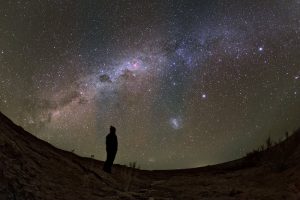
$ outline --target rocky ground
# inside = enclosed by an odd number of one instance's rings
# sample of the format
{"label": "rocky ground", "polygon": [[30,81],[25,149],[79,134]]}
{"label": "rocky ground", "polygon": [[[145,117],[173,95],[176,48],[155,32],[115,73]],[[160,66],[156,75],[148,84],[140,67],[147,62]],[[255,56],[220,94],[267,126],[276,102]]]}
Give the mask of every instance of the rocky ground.
{"label": "rocky ground", "polygon": [[255,151],[244,158],[234,161],[217,165],[193,169],[150,171],[134,169],[129,167],[115,165],[112,176],[102,171],[103,162],[88,158],[83,158],[71,153],[56,148],[46,142],[40,140],[16,125],[2,114],[0,112],[0,200],[5,199],[17,200],[26,199],[40,199],[47,200],[62,199],[79,200],[90,199],[145,199],[149,200],[170,199],[240,199],[269,199],[283,199],[300,200],[300,130],[286,140],[265,150]]}

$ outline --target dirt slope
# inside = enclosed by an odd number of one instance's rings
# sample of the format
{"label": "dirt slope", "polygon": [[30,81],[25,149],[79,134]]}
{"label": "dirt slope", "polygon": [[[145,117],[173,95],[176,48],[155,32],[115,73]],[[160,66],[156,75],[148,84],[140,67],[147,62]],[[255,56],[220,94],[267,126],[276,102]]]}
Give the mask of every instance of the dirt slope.
{"label": "dirt slope", "polygon": [[16,125],[0,112],[0,199],[41,199],[45,200],[64,199],[76,200],[93,199],[147,199],[151,200],[162,199],[296,199],[300,199],[300,130],[285,141],[261,152],[255,152],[244,158],[234,161],[213,166],[191,169],[150,171],[134,169],[116,165],[112,176],[102,171],[103,162],[87,158],[83,158],[71,153],[56,148],[46,142],[40,140]]}

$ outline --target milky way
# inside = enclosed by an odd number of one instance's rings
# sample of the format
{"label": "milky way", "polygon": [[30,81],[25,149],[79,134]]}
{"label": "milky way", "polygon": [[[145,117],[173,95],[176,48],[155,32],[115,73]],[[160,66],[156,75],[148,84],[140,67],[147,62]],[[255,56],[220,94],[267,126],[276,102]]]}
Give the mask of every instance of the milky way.
{"label": "milky way", "polygon": [[115,163],[127,164],[136,161],[143,169],[162,169],[195,167],[223,162],[241,157],[264,143],[268,136],[277,141],[281,140],[287,130],[291,132],[300,126],[300,0],[230,1],[197,0],[193,1],[37,1],[24,1],[6,1],[0,3],[0,92],[0,110],[17,123],[38,137],[60,148],[85,156],[101,160],[105,160],[105,138],[111,124],[116,127],[119,140],[119,151]]}

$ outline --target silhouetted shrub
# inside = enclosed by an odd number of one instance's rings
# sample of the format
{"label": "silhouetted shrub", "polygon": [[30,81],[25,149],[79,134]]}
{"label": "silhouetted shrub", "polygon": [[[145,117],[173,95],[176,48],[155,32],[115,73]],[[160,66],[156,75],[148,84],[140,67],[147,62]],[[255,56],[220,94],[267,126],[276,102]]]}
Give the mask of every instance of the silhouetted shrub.
{"label": "silhouetted shrub", "polygon": [[248,167],[249,167],[257,165],[258,161],[260,161],[260,150],[258,149],[259,150],[254,150],[246,155],[246,159]]}
{"label": "silhouetted shrub", "polygon": [[272,141],[270,136],[269,136],[266,141],[266,146],[268,150],[272,145]]}
{"label": "silhouetted shrub", "polygon": [[258,151],[264,151],[265,149],[264,145],[261,145]]}
{"label": "silhouetted shrub", "polygon": [[[290,159],[293,155],[300,142],[299,135],[300,137],[299,130],[293,134],[293,138],[292,140],[288,139],[292,136],[289,136],[288,132],[285,133],[285,140],[281,142],[276,145],[276,148],[273,148],[269,153],[268,151],[267,158],[269,167],[276,172],[281,172],[289,168],[288,162],[292,159]],[[298,134],[294,134],[297,133],[298,131]]]}
{"label": "silhouetted shrub", "polygon": [[287,131],[285,134],[285,139],[288,139],[289,135],[289,133]]}

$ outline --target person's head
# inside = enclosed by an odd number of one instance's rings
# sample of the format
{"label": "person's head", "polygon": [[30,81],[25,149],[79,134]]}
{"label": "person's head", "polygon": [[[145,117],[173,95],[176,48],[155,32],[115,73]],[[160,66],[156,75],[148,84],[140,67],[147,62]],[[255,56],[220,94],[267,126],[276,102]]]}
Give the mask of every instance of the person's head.
{"label": "person's head", "polygon": [[114,126],[110,126],[110,131],[111,133],[115,133],[116,132],[116,128]]}

